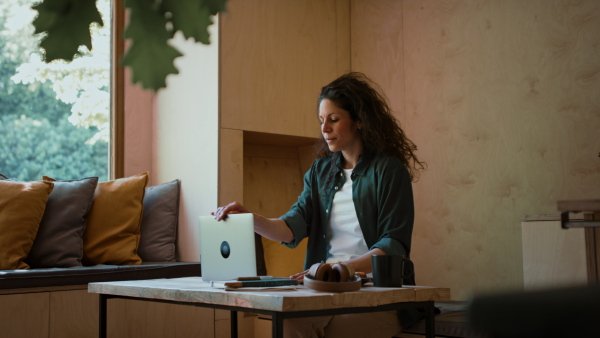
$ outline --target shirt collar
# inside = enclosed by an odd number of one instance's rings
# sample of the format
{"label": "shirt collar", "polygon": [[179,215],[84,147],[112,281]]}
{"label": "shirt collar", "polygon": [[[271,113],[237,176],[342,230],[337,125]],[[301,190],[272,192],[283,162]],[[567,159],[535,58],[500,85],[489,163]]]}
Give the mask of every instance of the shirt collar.
{"label": "shirt collar", "polygon": [[[375,154],[375,153],[369,150],[364,149],[359,159],[357,164],[352,172],[357,175],[364,175],[365,171],[366,171],[368,166]],[[332,160],[335,164],[340,173],[343,169],[343,157],[341,151],[338,151],[332,154]]]}

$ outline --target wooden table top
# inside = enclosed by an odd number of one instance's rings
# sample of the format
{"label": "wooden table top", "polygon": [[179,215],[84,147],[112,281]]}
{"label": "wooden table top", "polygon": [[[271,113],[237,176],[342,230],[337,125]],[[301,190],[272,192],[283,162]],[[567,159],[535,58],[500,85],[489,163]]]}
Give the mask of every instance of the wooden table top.
{"label": "wooden table top", "polygon": [[600,211],[600,199],[585,199],[581,200],[565,200],[557,202],[557,210],[564,212],[568,211],[573,212],[596,212]]}
{"label": "wooden table top", "polygon": [[439,301],[450,300],[450,288],[444,288],[421,286],[414,286],[398,288],[385,288],[366,286],[355,292],[335,293],[318,292],[300,285],[296,290],[266,291],[227,291],[223,289],[211,287],[209,282],[204,282],[201,277],[186,277],[182,278],[90,283],[88,287],[89,293],[94,293],[182,302],[193,302],[240,307],[281,312],[330,309],[352,307],[369,307],[402,302],[431,301]]}

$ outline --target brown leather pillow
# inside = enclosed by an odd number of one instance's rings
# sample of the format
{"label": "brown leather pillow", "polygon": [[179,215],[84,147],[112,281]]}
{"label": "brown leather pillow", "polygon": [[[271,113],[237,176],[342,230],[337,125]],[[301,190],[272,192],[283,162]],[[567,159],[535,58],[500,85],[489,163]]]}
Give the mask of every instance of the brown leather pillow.
{"label": "brown leather pillow", "polygon": [[18,182],[7,180],[0,180],[0,270],[21,269],[26,269],[30,267],[24,261],[30,250],[38,231],[39,225],[44,213],[48,196],[52,190],[54,185],[50,182]]}
{"label": "brown leather pillow", "polygon": [[143,211],[143,201],[145,193],[145,188],[148,181],[148,172],[116,180],[98,183],[90,211],[88,215],[88,222],[83,237],[84,249],[82,263],[86,265],[109,264],[140,264],[141,260],[137,253],[140,236],[140,227]]}

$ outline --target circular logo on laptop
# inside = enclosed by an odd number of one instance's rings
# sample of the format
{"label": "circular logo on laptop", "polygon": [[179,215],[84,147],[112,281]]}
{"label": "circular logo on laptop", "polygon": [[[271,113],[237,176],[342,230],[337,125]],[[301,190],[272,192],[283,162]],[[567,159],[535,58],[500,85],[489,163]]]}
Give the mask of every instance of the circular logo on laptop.
{"label": "circular logo on laptop", "polygon": [[224,258],[228,258],[230,254],[230,247],[228,242],[227,241],[223,241],[221,244],[220,248],[221,254]]}

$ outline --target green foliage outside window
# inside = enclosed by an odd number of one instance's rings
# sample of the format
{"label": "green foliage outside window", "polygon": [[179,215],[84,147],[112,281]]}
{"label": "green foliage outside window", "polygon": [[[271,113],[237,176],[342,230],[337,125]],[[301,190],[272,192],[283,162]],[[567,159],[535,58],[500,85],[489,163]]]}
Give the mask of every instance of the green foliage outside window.
{"label": "green foliage outside window", "polygon": [[[0,1],[0,173],[18,180],[40,180],[43,174],[58,179],[75,179],[85,177],[98,176],[102,182],[108,179],[109,100],[108,87],[110,72],[110,61],[107,54],[110,49],[110,35],[105,31],[98,35],[97,51],[93,54],[85,51],[70,64],[59,61],[47,64],[42,61],[38,51],[39,37],[34,37],[31,20],[36,13],[31,10],[32,0]],[[109,9],[110,1],[102,0],[98,4],[105,5],[104,11]]]}

